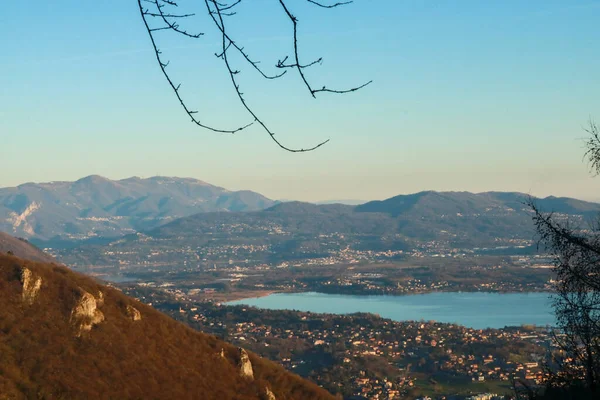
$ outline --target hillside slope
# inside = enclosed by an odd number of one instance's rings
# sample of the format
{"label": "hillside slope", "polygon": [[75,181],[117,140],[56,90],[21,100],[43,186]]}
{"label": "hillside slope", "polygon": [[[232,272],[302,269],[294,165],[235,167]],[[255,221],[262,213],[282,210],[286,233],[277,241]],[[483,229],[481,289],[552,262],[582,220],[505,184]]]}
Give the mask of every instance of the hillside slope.
{"label": "hillside slope", "polygon": [[60,266],[25,261],[14,256],[0,255],[0,399],[7,399],[141,399],[278,399],[333,399],[331,395],[317,386],[284,370],[281,366],[247,353],[212,336],[197,332],[126,296],[116,289],[98,284],[91,279]]}
{"label": "hillside slope", "polygon": [[57,261],[53,257],[45,253],[27,241],[23,239],[16,238],[3,232],[0,232],[0,253],[6,253],[11,252],[16,256],[25,259],[40,262],[52,263]]}
{"label": "hillside slope", "polygon": [[143,229],[149,229],[178,218],[201,212],[222,211],[254,211],[263,209],[273,205],[273,201],[257,193],[249,191],[230,191],[195,179],[185,178],[155,177],[144,179],[135,177],[119,180],[111,180],[98,176],[89,176],[73,182],[27,183],[16,187],[0,188],[0,230],[26,238],[48,239],[58,237],[65,239],[85,239],[100,236],[118,236]]}

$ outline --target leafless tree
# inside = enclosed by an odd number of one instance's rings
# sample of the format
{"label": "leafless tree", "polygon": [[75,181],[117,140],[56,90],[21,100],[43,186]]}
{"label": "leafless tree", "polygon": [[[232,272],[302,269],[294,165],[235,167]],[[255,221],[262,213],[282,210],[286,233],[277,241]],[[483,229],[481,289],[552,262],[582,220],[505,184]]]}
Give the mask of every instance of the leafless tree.
{"label": "leafless tree", "polygon": [[[302,60],[299,41],[299,20],[286,0],[273,0],[281,10],[282,17],[290,21],[290,54],[284,56],[273,65],[274,73],[267,72],[258,61],[253,59],[240,42],[231,35],[228,23],[230,17],[234,16],[242,0],[231,0],[227,2],[212,0],[199,0],[186,3],[197,3],[210,16],[211,26],[221,37],[220,51],[214,55],[222,60],[224,67],[228,73],[233,88],[241,105],[249,115],[249,123],[233,128],[222,128],[205,124],[197,111],[192,109],[184,99],[180,90],[181,84],[174,81],[168,71],[169,61],[164,59],[158,43],[157,35],[166,32],[172,32],[189,39],[199,39],[204,35],[204,31],[191,31],[182,26],[196,13],[178,11],[185,0],[138,0],[139,9],[144,25],[148,32],[158,65],[180,104],[193,123],[202,128],[221,133],[233,134],[256,124],[265,131],[280,148],[292,152],[305,152],[315,150],[329,141],[328,139],[307,148],[292,148],[284,145],[267,124],[253,109],[241,90],[237,77],[241,70],[234,66],[230,54],[238,53],[247,65],[264,79],[272,80],[280,78],[290,71],[295,71],[309,93],[313,98],[322,93],[344,94],[356,91],[368,85],[372,81],[347,89],[333,89],[326,86],[315,87],[304,74],[307,69],[322,63],[322,58],[306,62]],[[321,9],[333,9],[350,4],[352,1],[333,2],[329,4],[316,0],[297,0]]]}
{"label": "leafless tree", "polygon": [[[600,397],[600,225],[597,221],[589,223],[589,226],[582,226],[555,214],[540,210],[531,198],[529,204],[534,213],[534,221],[541,242],[553,255],[555,260],[556,292],[553,302],[559,331],[554,337],[560,350],[553,361],[554,366],[544,398],[570,398],[583,399]],[[586,142],[586,157],[592,170],[596,174],[600,172],[600,133],[597,125],[591,121],[587,130],[589,136]]]}

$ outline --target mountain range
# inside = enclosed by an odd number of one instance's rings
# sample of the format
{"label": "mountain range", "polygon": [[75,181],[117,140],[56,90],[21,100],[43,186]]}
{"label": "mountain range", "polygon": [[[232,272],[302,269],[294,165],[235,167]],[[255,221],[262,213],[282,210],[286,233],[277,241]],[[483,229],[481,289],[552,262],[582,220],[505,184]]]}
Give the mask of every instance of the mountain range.
{"label": "mountain range", "polygon": [[[520,193],[490,192],[477,194],[466,192],[437,192],[430,191],[409,195],[402,195],[381,201],[374,201],[356,206],[337,204],[321,205],[299,202],[279,203],[265,210],[249,212],[217,212],[201,213],[179,219],[158,227],[131,235],[100,245],[88,245],[60,252],[63,261],[79,266],[100,265],[143,265],[150,260],[165,266],[185,265],[201,259],[210,264],[225,259],[249,259],[257,262],[276,263],[304,259],[325,258],[338,255],[345,249],[363,252],[418,251],[445,253],[457,249],[470,252],[509,248],[535,251],[531,247],[536,237],[530,208],[526,203],[529,197]],[[549,197],[534,200],[540,209],[554,212],[556,218],[565,218],[575,223],[584,225],[600,212],[600,204],[566,198]]]}
{"label": "mountain range", "polygon": [[0,255],[0,398],[5,399],[228,399],[248,400],[333,399],[332,395],[316,385],[288,372],[281,366],[206,334],[196,331],[125,295],[115,288],[102,285],[90,278],[76,273],[62,266],[25,260],[9,255]]}
{"label": "mountain range", "polygon": [[[293,236],[304,235],[313,239],[321,235],[334,234],[359,235],[381,237],[394,236],[417,241],[438,240],[442,237],[449,239],[459,245],[460,241],[474,245],[492,243],[499,237],[532,238],[534,233],[530,208],[525,204],[527,196],[520,193],[490,192],[477,194],[466,192],[440,192],[428,191],[410,195],[400,195],[386,200],[369,202],[356,206],[339,204],[321,205],[299,202],[279,203],[265,210],[245,213],[205,213],[182,218],[146,232],[149,236],[166,237],[201,237],[208,234],[212,236],[224,233],[234,240],[238,237],[253,236],[271,227]],[[600,210],[600,204],[565,198],[549,197],[535,200],[540,209],[554,212],[581,221],[594,217]]]}
{"label": "mountain range", "polygon": [[16,236],[46,240],[52,238],[75,240],[93,237],[117,237],[125,234],[155,227],[178,218],[202,212],[219,211],[256,211],[272,206],[275,202],[257,193],[250,191],[231,191],[195,179],[185,178],[155,177],[144,179],[135,177],[119,180],[113,180],[93,175],[71,182],[27,183],[15,187],[0,188],[0,230]]}
{"label": "mountain range", "polygon": [[[73,182],[27,183],[13,188],[0,188],[0,231],[25,238],[45,247],[58,247],[47,243],[90,241],[98,243],[108,243],[134,233],[142,233],[149,236],[168,237],[218,235],[220,230],[233,240],[237,235],[242,242],[244,233],[232,234],[231,226],[243,224],[245,231],[265,232],[265,226],[279,226],[291,234],[308,236],[314,238],[320,234],[337,232],[343,234],[371,236],[371,241],[379,242],[381,237],[394,237],[393,241],[416,242],[445,239],[458,246],[488,245],[499,237],[531,238],[533,234],[529,208],[524,204],[528,195],[511,192],[487,192],[483,193],[426,191],[357,205],[339,204],[318,204],[298,202],[276,202],[252,191],[230,191],[195,179],[183,178],[155,177],[144,179],[134,177],[115,181],[98,176],[89,176]],[[551,197],[536,200],[541,209],[575,217],[582,221],[593,217],[600,209],[600,204],[568,198]]]}

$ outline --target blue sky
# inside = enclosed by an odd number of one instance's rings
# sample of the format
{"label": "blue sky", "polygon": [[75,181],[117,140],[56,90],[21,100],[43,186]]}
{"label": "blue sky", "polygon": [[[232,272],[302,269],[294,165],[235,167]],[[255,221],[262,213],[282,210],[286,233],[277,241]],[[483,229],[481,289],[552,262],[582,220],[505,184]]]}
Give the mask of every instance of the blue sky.
{"label": "blue sky", "polygon": [[[317,151],[303,155],[281,152],[258,127],[228,137],[199,129],[189,122],[159,71],[134,0],[33,2],[7,2],[0,17],[0,43],[2,50],[0,104],[0,187],[31,181],[73,180],[92,173],[114,178],[160,175],[193,177],[232,189],[253,189],[273,198],[310,200],[383,198],[422,190],[521,191],[541,195],[562,195],[599,200],[597,186],[582,160],[583,128],[590,117],[600,121],[600,1],[524,1],[360,0],[332,11],[311,7],[299,0],[288,0],[300,21],[300,46],[306,60],[323,55],[325,62],[308,73],[316,86],[346,87],[372,79],[373,83],[362,91],[342,96],[324,94],[313,100],[292,71],[279,82],[264,82],[238,60],[234,60],[243,70],[239,79],[247,99],[287,146],[306,146],[328,138],[332,141]],[[236,99],[221,61],[214,57],[220,42],[205,16],[189,21],[207,33],[199,40],[159,36],[174,79],[182,82],[183,95],[207,122],[229,127],[249,121]],[[233,36],[267,68],[290,51],[289,24],[274,0],[243,0],[237,16],[229,20]],[[181,0],[193,8],[200,2]]]}

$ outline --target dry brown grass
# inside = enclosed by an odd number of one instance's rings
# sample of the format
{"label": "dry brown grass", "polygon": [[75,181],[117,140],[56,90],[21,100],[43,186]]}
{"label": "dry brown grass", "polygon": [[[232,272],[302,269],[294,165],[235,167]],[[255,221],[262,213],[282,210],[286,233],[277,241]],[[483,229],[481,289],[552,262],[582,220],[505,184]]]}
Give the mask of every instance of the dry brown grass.
{"label": "dry brown grass", "polygon": [[[314,384],[286,371],[279,365],[250,354],[256,380],[248,381],[239,376],[237,365],[239,354],[238,349],[211,336],[193,330],[111,288],[99,284],[91,279],[57,265],[36,263],[5,255],[0,255],[0,399],[219,399],[262,399],[265,386],[269,386],[278,399],[332,399],[331,395]],[[82,289],[95,295],[102,290],[106,302],[99,308],[105,315],[105,321],[80,337],[70,320],[70,315]],[[18,277],[21,267],[27,267],[43,279],[41,290],[33,305],[25,305],[21,299],[22,287]],[[131,321],[126,312],[128,304],[138,309],[143,317],[141,321]],[[226,357],[218,355],[223,347]]]}

